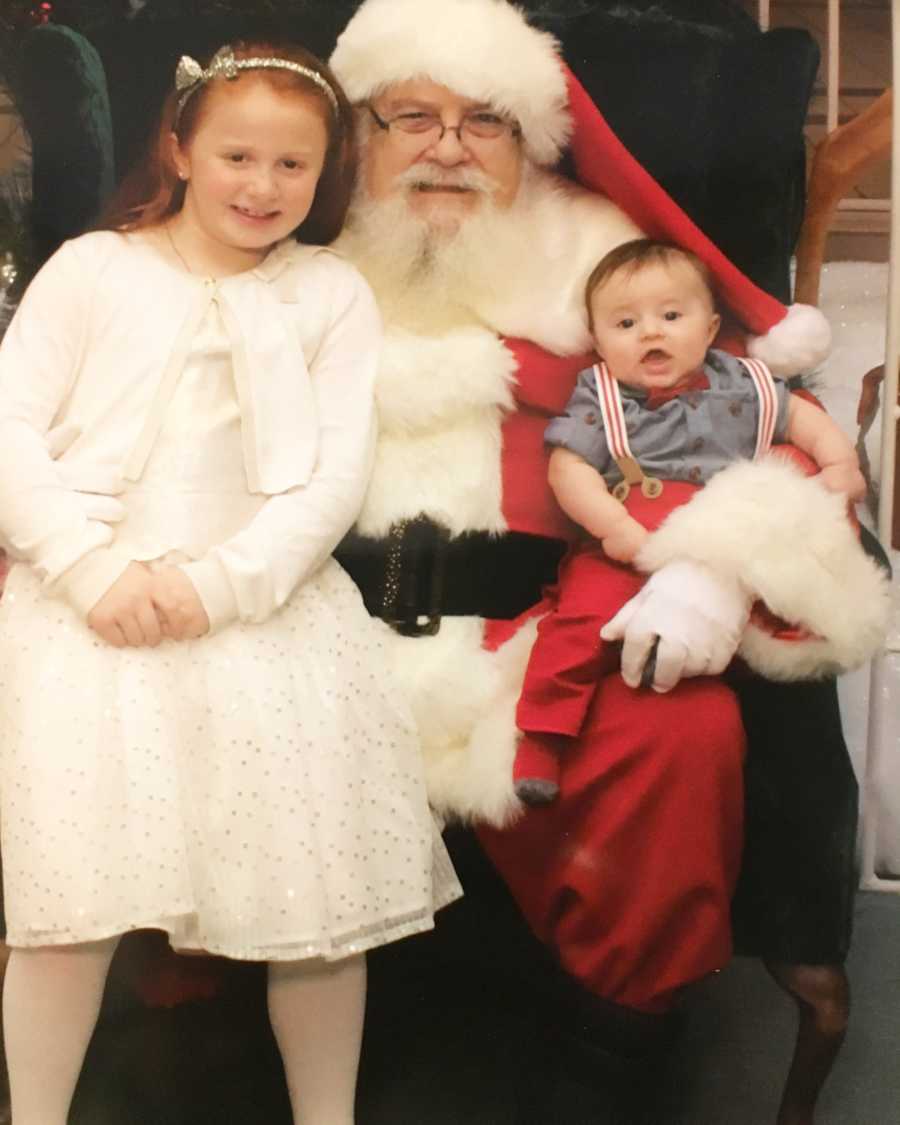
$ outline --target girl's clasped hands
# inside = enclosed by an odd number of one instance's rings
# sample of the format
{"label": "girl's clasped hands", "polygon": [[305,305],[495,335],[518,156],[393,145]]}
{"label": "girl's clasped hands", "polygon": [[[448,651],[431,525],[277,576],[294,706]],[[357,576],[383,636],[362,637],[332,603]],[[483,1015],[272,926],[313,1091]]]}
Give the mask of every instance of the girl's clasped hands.
{"label": "girl's clasped hands", "polygon": [[200,638],[210,630],[209,618],[191,581],[178,566],[159,562],[148,563],[132,561],[118,579],[93,607],[87,618],[88,626],[104,640],[115,647],[156,647],[162,639],[181,640]]}

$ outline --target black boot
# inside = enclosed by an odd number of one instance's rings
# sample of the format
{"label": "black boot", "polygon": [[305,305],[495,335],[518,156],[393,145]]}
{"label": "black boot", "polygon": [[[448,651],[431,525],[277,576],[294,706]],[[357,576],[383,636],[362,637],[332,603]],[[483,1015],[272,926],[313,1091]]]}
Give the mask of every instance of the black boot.
{"label": "black boot", "polygon": [[555,1004],[548,1012],[548,1019],[522,1083],[517,1125],[669,1125],[675,1119],[667,1108],[670,1094],[669,1067],[680,1021],[676,1015],[649,1015],[588,995],[570,981],[563,991],[567,1002]]}

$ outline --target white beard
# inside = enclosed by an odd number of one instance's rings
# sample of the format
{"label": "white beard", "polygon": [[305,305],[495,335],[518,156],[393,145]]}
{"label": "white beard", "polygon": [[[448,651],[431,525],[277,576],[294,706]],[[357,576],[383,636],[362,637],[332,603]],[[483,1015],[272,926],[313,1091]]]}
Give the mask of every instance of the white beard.
{"label": "white beard", "polygon": [[[495,204],[489,179],[480,174],[454,173],[452,183],[468,183],[480,194],[476,207],[451,229],[440,227],[412,213],[403,191],[383,201],[367,199],[359,192],[336,247],[358,267],[374,290],[387,325],[427,333],[438,333],[462,326],[485,323],[485,311],[495,305],[509,288],[525,252],[534,173],[527,165],[515,201],[507,208]],[[404,177],[408,184],[418,180],[415,168]]]}
{"label": "white beard", "polygon": [[605,197],[594,195],[546,170],[524,163],[519,189],[512,204],[503,208],[494,202],[491,182],[480,173],[463,170],[441,173],[426,165],[415,166],[399,178],[408,187],[420,180],[471,184],[482,193],[475,208],[453,229],[440,228],[411,213],[404,189],[385,201],[371,201],[360,187],[347,224],[336,245],[362,272],[376,293],[387,328],[436,335],[462,327],[481,326],[505,336],[527,338],[558,354],[578,354],[591,345],[584,305],[584,285],[594,265],[609,249],[642,234],[632,221]]}

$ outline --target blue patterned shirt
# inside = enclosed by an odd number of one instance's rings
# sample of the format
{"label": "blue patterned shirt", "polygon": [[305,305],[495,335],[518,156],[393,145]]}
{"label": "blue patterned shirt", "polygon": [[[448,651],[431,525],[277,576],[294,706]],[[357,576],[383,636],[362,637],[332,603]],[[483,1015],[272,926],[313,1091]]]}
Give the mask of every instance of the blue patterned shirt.
{"label": "blue patterned shirt", "polygon": [[[650,410],[646,404],[647,392],[619,384],[629,444],[644,473],[661,479],[703,483],[734,460],[754,457],[759,419],[759,401],[753,380],[739,361],[728,353],[711,348],[706,355],[703,371],[709,382],[709,389],[688,390]],[[623,478],[607,445],[593,368],[581,371],[564,414],[551,420],[545,432],[545,443],[570,449],[598,470],[611,488]],[[785,441],[790,392],[783,381],[775,379],[777,410],[773,442]]]}

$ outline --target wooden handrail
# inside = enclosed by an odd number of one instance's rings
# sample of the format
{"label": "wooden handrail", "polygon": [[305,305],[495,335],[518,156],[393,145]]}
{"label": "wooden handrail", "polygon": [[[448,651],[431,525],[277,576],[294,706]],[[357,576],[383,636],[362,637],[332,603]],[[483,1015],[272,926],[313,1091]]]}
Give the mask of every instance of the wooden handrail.
{"label": "wooden handrail", "polygon": [[816,148],[809,179],[806,212],[798,246],[795,300],[814,305],[818,303],[820,278],[827,236],[839,203],[867,171],[887,158],[891,145],[892,113],[892,91],[890,87],[855,118],[831,131]]}

